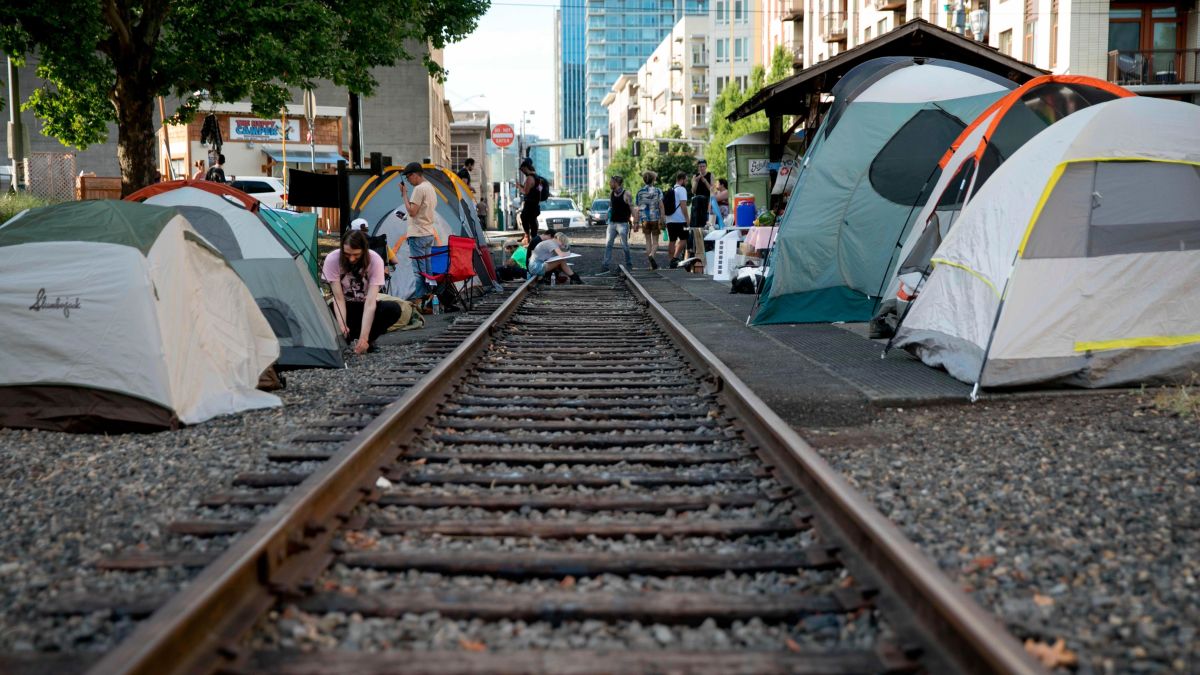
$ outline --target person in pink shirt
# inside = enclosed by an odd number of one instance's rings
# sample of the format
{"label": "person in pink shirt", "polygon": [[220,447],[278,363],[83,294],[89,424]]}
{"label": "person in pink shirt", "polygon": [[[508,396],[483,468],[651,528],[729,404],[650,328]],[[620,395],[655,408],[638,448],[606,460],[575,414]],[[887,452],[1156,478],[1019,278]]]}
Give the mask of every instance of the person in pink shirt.
{"label": "person in pink shirt", "polygon": [[366,233],[360,230],[351,230],[343,239],[341,248],[328,254],[323,265],[323,277],[330,283],[334,298],[335,320],[343,336],[349,339],[352,334],[357,335],[354,350],[356,354],[377,350],[376,339],[401,317],[401,308],[398,303],[378,300],[379,291],[385,282],[384,263],[381,257],[370,249]]}

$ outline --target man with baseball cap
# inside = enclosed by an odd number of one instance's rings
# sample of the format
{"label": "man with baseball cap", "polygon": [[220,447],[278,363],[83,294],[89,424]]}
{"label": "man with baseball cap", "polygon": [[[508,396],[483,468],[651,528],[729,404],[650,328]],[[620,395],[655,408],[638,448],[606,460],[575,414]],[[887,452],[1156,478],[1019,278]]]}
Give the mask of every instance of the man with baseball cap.
{"label": "man with baseball cap", "polygon": [[[430,271],[429,256],[435,239],[434,216],[437,196],[432,184],[425,179],[422,166],[416,162],[409,162],[402,172],[405,180],[401,181],[399,186],[409,217],[407,237],[410,258],[414,274],[414,287],[409,298],[420,303],[427,294],[426,280],[421,275]],[[408,183],[414,185],[411,199],[408,192]]]}

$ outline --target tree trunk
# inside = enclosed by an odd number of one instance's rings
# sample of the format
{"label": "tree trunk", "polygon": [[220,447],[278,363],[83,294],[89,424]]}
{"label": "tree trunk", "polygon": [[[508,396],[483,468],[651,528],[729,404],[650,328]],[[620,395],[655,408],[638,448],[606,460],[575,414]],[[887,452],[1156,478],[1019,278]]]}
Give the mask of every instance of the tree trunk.
{"label": "tree trunk", "polygon": [[117,155],[121,173],[123,197],[160,180],[157,164],[157,141],[153,123],[154,101],[150,87],[134,78],[119,75],[114,95],[118,129],[118,144]]}

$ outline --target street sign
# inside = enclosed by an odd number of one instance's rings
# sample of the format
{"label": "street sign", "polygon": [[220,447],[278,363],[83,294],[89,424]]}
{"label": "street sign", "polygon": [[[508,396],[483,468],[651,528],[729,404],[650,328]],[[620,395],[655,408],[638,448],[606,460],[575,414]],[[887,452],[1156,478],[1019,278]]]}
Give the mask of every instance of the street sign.
{"label": "street sign", "polygon": [[503,148],[510,146],[513,142],[515,135],[514,131],[511,125],[505,124],[498,124],[492,130],[491,139],[496,146]]}

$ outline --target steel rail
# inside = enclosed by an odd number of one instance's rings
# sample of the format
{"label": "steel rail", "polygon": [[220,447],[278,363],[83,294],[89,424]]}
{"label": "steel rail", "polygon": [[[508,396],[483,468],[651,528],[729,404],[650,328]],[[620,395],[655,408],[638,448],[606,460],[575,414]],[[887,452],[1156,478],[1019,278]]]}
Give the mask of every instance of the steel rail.
{"label": "steel rail", "polygon": [[175,673],[207,673],[237,662],[240,654],[234,643],[280,596],[305,588],[328,561],[327,546],[336,529],[329,524],[345,520],[352,508],[372,491],[379,473],[423,427],[440,402],[468,373],[461,365],[478,357],[490,342],[493,328],[511,316],[528,293],[532,282],[528,280],[446,357],[290,493],[279,504],[177,594],[145,620],[133,632],[88,671],[93,675],[165,675]]}
{"label": "steel rail", "polygon": [[[1046,672],[991,614],[987,613],[953,582],[882,514],[858,492],[786,423],[763,402],[741,379],[648,293],[644,286],[622,265],[619,270],[640,302],[644,303],[660,327],[673,337],[691,363],[707,374],[711,384],[755,443],[781,475],[780,480],[805,490],[819,518],[834,527],[834,535],[839,537],[870,567],[869,572],[883,582],[883,594],[893,594],[888,608],[906,612],[915,623],[924,643],[934,647],[953,668],[963,673],[1042,674]],[[844,560],[849,568],[853,561]]]}

